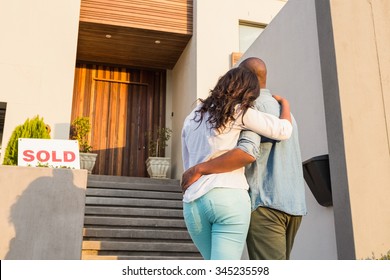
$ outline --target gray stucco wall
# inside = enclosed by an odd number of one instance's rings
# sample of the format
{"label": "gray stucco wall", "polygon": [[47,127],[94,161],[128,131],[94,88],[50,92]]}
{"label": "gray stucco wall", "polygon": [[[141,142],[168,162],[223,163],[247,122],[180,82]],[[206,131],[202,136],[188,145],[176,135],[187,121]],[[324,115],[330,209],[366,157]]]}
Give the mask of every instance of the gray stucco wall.
{"label": "gray stucco wall", "polygon": [[[268,70],[268,78],[267,87],[273,92],[287,98],[290,102],[292,112],[298,123],[302,157],[304,161],[320,155],[328,154],[328,142],[327,137],[320,55],[319,50],[315,0],[289,0],[280,12],[245,54],[242,59],[252,56],[260,57],[266,62]],[[308,186],[306,186],[306,198],[308,209],[308,215],[304,217],[303,221],[295,242],[291,257],[293,259],[337,259],[337,254],[333,207],[322,207],[315,199]]]}
{"label": "gray stucco wall", "polygon": [[245,54],[243,58],[256,55],[266,61],[269,74],[268,87],[274,92],[286,97],[290,100],[292,111],[298,122],[301,147],[303,160],[324,154],[329,154],[333,202],[333,207],[320,207],[307,187],[308,216],[304,217],[292,254],[292,259],[365,259],[385,255],[390,249],[390,209],[388,201],[390,196],[390,139],[389,135],[390,81],[390,55],[387,50],[390,42],[390,2],[386,0],[289,0],[282,10]]}
{"label": "gray stucco wall", "polygon": [[81,258],[82,235],[85,203],[85,192],[87,180],[87,170],[56,169],[12,166],[0,166],[0,187],[1,191],[0,202],[0,226],[1,230],[0,241],[0,259],[29,260],[66,260],[70,259],[76,260]]}

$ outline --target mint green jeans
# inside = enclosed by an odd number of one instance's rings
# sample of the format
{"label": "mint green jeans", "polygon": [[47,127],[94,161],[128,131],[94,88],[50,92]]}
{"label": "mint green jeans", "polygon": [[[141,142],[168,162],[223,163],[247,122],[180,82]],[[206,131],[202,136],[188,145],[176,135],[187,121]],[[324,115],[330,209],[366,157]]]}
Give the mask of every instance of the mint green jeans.
{"label": "mint green jeans", "polygon": [[185,222],[190,235],[193,241],[205,260],[240,260],[243,251],[249,226],[251,209],[250,206],[250,199],[247,191],[242,189],[220,188],[214,188],[203,196],[190,203],[183,203],[183,207]]}

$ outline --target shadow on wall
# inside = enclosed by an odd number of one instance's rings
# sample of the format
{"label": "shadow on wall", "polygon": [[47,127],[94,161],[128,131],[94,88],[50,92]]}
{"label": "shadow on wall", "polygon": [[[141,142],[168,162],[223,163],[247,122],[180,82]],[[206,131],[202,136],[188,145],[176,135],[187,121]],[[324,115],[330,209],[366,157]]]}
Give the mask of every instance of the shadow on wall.
{"label": "shadow on wall", "polygon": [[39,259],[80,259],[81,253],[82,228],[84,212],[85,198],[85,191],[77,187],[73,184],[73,173],[65,169],[53,169],[52,176],[40,177],[31,183],[12,206],[10,211],[9,222],[14,225],[15,233],[15,237],[10,240],[9,250],[4,259],[22,259],[26,260]]}

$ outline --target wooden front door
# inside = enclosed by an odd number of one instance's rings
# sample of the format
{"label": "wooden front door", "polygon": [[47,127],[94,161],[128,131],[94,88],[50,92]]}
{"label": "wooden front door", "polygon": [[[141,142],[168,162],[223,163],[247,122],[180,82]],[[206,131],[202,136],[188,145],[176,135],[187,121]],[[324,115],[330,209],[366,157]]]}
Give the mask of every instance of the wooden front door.
{"label": "wooden front door", "polygon": [[147,177],[145,162],[148,156],[147,149],[146,132],[155,130],[161,126],[165,126],[165,71],[159,70],[140,70],[83,64],[78,64],[76,68],[73,101],[72,120],[79,116],[86,116],[90,117],[92,128],[90,135],[90,143],[94,152],[98,153],[96,164],[92,174],[126,176]]}

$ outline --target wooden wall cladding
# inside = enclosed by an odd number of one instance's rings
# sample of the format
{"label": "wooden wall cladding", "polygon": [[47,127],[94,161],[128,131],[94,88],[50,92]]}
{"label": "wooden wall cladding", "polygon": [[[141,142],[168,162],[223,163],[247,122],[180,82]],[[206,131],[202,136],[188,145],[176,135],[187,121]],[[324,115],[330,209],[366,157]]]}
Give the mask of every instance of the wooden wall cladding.
{"label": "wooden wall cladding", "polygon": [[131,1],[117,0],[81,0],[80,21],[98,23],[119,26],[131,27],[136,28],[168,32],[184,34],[192,34],[192,17],[193,1],[183,0],[135,0]]}
{"label": "wooden wall cladding", "polygon": [[131,69],[126,68],[84,64],[77,64],[75,76],[72,110],[72,120],[79,116],[86,116],[90,118],[92,128],[89,137],[89,142],[92,146],[94,152],[99,154],[92,174],[143,177],[147,177],[145,162],[148,156],[148,148],[147,133],[165,126],[165,109],[166,101],[165,97],[166,77],[165,71],[155,71]]}
{"label": "wooden wall cladding", "polygon": [[81,5],[77,57],[78,62],[87,62],[110,65],[120,65],[139,68],[156,69],[173,69],[176,63],[192,36],[193,6],[193,1],[183,0],[135,0],[131,1],[109,0],[82,0]]}

